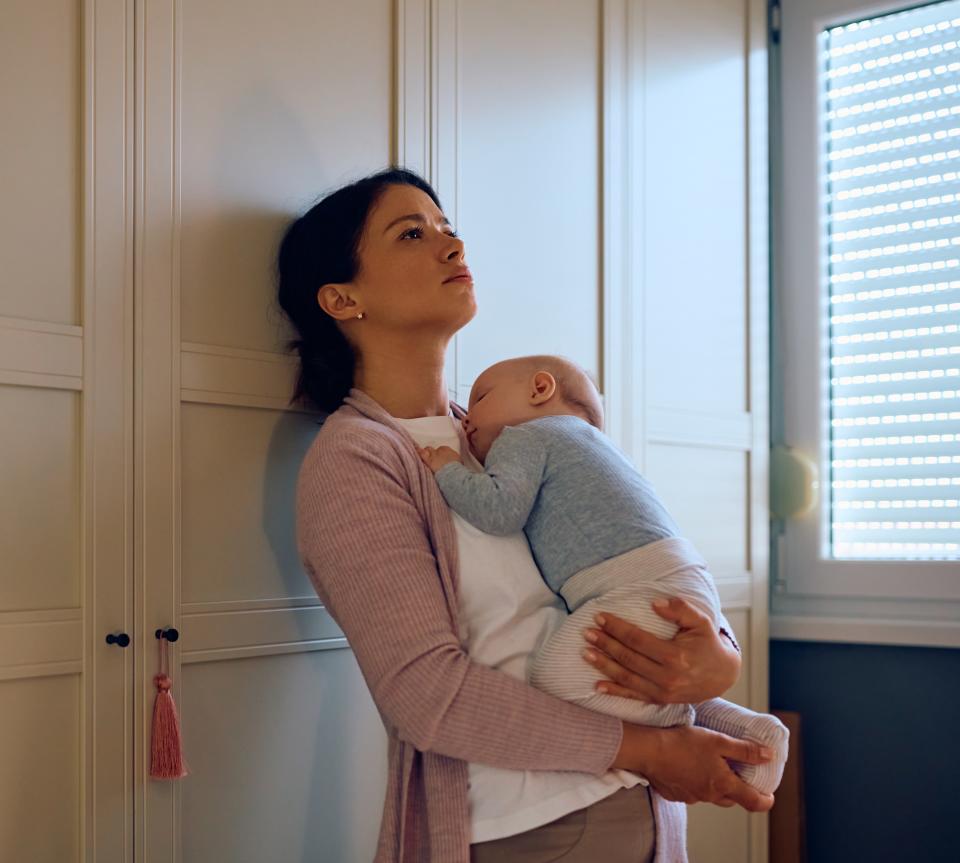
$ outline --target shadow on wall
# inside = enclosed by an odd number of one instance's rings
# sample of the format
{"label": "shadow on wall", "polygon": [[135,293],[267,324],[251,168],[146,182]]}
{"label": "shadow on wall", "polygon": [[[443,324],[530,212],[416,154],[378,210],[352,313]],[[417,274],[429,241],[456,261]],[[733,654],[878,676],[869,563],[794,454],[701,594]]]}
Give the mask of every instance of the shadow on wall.
{"label": "shadow on wall", "polygon": [[[184,128],[207,131],[184,141],[183,176],[179,179],[185,191],[180,236],[182,340],[283,353],[291,332],[275,301],[275,263],[279,242],[294,216],[301,214],[327,192],[382,165],[358,164],[332,171],[322,132],[303,123],[302,108],[286,105],[284,89],[266,80],[251,84],[242,97],[217,108],[218,125],[211,128],[209,120],[193,123],[185,117]],[[204,104],[190,106],[191,112],[204,112]]]}
{"label": "shadow on wall", "polygon": [[[303,653],[299,659],[309,665],[300,678],[309,682],[312,693],[303,702],[313,705],[302,721],[316,724],[312,749],[298,753],[306,763],[310,786],[305,800],[298,802],[298,809],[308,813],[303,830],[303,863],[313,863],[317,860],[344,861],[373,859],[386,779],[386,734],[351,650],[338,648]],[[291,412],[283,412],[276,423],[266,459],[263,493],[263,527],[289,596],[314,595],[296,554],[295,531],[295,496],[296,478],[302,459],[318,432],[322,415]],[[304,631],[303,638],[315,638],[317,633]]]}
{"label": "shadow on wall", "polygon": [[231,209],[213,208],[207,214],[194,209],[183,217],[181,259],[181,339],[187,341],[286,354],[286,343],[294,333],[276,302],[275,252],[291,218],[288,212],[267,210],[261,207],[236,207]]}
{"label": "shadow on wall", "polygon": [[322,415],[293,411],[280,412],[273,429],[265,459],[262,494],[263,504],[263,520],[261,525],[286,588],[286,595],[295,597],[314,596],[314,591],[302,568],[296,545],[296,485],[300,466],[320,428]]}

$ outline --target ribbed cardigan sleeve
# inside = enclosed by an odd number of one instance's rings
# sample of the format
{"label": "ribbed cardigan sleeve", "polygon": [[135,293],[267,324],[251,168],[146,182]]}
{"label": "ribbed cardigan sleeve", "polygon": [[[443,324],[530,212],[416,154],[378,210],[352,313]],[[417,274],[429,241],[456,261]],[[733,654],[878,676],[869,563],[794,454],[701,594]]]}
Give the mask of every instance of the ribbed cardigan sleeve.
{"label": "ribbed cardigan sleeve", "polygon": [[297,531],[300,555],[321,600],[346,635],[380,713],[398,736],[420,750],[509,769],[573,770],[599,775],[610,767],[621,742],[622,726],[619,720],[561,701],[501,672],[473,662],[461,646],[442,585],[428,528],[404,480],[406,475],[399,455],[375,430],[342,428],[324,429],[302,465],[298,486]]}

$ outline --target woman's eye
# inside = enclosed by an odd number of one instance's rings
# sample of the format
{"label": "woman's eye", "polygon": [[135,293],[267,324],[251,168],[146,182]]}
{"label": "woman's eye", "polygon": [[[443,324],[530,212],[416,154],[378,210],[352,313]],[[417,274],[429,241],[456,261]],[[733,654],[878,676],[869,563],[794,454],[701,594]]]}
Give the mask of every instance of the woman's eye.
{"label": "woman's eye", "polygon": [[[414,227],[405,231],[400,235],[400,239],[419,239],[423,237],[424,230],[423,227]],[[460,237],[455,230],[451,229],[446,232],[449,237],[456,238]]]}

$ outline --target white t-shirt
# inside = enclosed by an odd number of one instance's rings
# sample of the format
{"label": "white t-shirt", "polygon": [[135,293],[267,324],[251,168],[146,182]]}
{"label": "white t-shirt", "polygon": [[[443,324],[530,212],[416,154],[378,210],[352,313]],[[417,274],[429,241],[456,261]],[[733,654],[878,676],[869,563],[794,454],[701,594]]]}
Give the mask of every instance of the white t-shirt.
{"label": "white t-shirt", "polygon": [[[525,680],[529,658],[567,615],[563,601],[547,587],[538,570],[523,531],[504,538],[485,534],[451,511],[457,535],[459,558],[459,615],[462,639],[473,661],[492,667],[520,680]],[[646,783],[645,779],[623,770],[612,770],[600,777],[572,771],[520,771],[469,763],[469,800],[473,842],[484,842],[526,832],[604,798],[622,788]],[[396,419],[421,446],[447,446],[461,452],[456,419],[450,416]],[[463,463],[475,470],[483,469],[468,450]]]}

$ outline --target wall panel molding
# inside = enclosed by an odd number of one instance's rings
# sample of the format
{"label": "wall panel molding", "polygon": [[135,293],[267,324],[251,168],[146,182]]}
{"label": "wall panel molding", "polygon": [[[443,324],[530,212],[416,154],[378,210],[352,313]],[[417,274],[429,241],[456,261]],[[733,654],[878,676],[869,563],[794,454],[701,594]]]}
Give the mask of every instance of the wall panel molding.
{"label": "wall panel molding", "polygon": [[745,450],[750,450],[755,440],[751,414],[743,412],[721,415],[710,413],[653,407],[648,409],[647,434],[649,442]]}
{"label": "wall panel molding", "polygon": [[394,147],[397,163],[427,177],[431,163],[431,123],[432,109],[430,48],[431,42],[431,0],[397,0],[395,8],[396,36],[396,89],[395,138]]}
{"label": "wall panel molding", "polygon": [[201,603],[185,607],[182,615],[181,648],[181,660],[185,663],[229,659],[346,647],[346,640],[327,610],[322,605],[316,604],[297,607],[251,608],[249,603],[231,603],[232,609],[197,611],[191,610],[206,605]]}
{"label": "wall panel molding", "polygon": [[83,673],[83,608],[63,608],[46,610],[6,612],[0,613],[0,680],[9,680]]}
{"label": "wall panel molding", "polygon": [[293,389],[298,367],[297,359],[288,355],[196,343],[184,342],[181,347],[181,400],[188,402],[242,406],[283,410],[299,410],[288,405]]}
{"label": "wall panel molding", "polygon": [[723,610],[742,609],[750,609],[752,605],[752,585],[753,581],[751,573],[745,572],[739,575],[724,576],[713,574]]}
{"label": "wall panel molding", "polygon": [[[146,862],[176,860],[182,826],[180,815],[182,792],[180,783],[160,783],[149,780],[151,727],[158,651],[154,631],[161,627],[176,626],[181,589],[179,504],[180,398],[180,318],[181,144],[180,123],[183,7],[180,0],[138,1],[136,11],[136,86],[137,170],[134,187],[137,205],[135,245],[134,337],[137,398],[134,404],[134,593],[137,598],[134,627],[135,671],[133,771],[135,795],[134,859]],[[170,672],[176,681],[179,667],[179,652],[170,650]]]}
{"label": "wall panel molding", "polygon": [[632,245],[640,240],[635,236],[632,168],[635,161],[632,149],[634,137],[631,133],[631,83],[630,4],[624,0],[605,0],[601,4],[601,29],[602,95],[601,102],[602,236],[602,324],[600,336],[600,389],[604,396],[605,432],[630,457],[635,456],[636,398],[634,387],[636,359],[643,351],[642,340],[638,340],[633,311],[636,306]]}
{"label": "wall panel molding", "polygon": [[42,321],[0,317],[0,383],[77,390],[83,390],[83,327]]}
{"label": "wall panel molding", "polygon": [[[768,23],[767,0],[746,0],[744,5],[745,21],[747,129],[747,307],[747,408],[750,420],[748,523],[748,564],[752,579],[750,643],[755,646],[748,657],[751,704],[759,711],[769,708],[769,578],[770,532],[768,495],[769,475],[769,306],[770,302],[769,211]],[[765,814],[750,815],[750,859],[758,863],[769,857],[769,818]]]}

